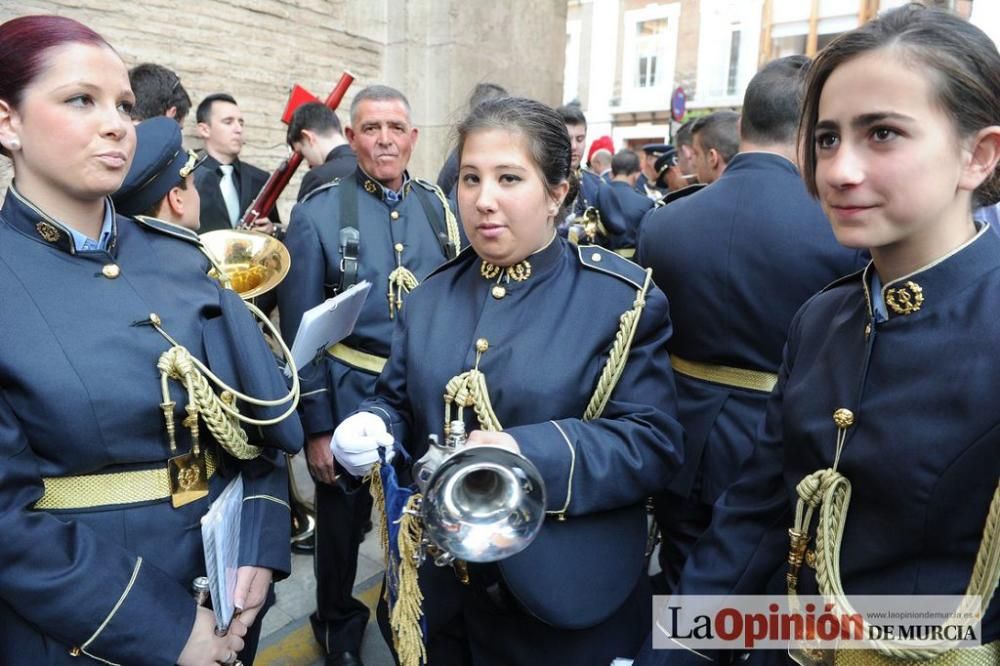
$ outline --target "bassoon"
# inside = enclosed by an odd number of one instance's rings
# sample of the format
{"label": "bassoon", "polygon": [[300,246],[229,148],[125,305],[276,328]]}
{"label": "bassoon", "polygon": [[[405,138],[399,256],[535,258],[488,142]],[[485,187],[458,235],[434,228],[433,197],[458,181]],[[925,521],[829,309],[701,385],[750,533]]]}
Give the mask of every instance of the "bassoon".
{"label": "bassoon", "polygon": [[[274,207],[278,199],[303,159],[302,154],[298,151],[293,151],[290,156],[283,161],[271,175],[256,197],[241,218],[238,228],[249,229],[253,228],[257,220],[267,216]],[[346,70],[341,76],[338,82],[325,101],[325,105],[332,110],[336,110],[345,94],[355,77]]]}

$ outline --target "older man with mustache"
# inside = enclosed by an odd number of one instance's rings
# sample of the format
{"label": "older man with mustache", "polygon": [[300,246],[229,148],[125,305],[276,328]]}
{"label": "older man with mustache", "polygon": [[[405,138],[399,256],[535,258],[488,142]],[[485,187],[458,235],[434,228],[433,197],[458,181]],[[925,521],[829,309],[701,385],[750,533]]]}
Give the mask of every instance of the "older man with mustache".
{"label": "older man with mustache", "polygon": [[457,254],[461,243],[457,223],[442,193],[434,184],[410,177],[406,169],[418,136],[405,95],[390,87],[375,84],[357,93],[352,103],[346,136],[359,161],[354,174],[314,190],[293,209],[286,241],[291,254],[291,272],[279,288],[282,333],[290,345],[305,311],[363,279],[373,284],[352,335],[301,371],[305,384],[300,410],[307,436],[307,458],[316,486],[317,523],[315,553],[318,610],[311,618],[316,637],[326,652],[326,666],[353,666],[361,663],[359,652],[369,610],[351,595],[357,566],[358,548],[372,506],[366,483],[335,468],[329,444],[333,429],[371,394],[389,352],[394,320],[405,306],[406,295],[438,265]]}

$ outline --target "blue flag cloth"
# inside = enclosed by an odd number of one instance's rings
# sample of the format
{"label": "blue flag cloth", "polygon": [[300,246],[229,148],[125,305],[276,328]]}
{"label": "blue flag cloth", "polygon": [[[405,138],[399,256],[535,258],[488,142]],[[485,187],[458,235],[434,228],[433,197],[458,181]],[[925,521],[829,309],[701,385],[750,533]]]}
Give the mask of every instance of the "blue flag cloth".
{"label": "blue flag cloth", "polygon": [[[413,518],[404,522],[408,504],[417,491],[415,487],[400,486],[395,467],[385,463],[383,454],[380,450],[380,457],[383,461],[378,470],[381,488],[388,539],[385,581],[390,622],[393,628],[394,643],[402,664],[425,664],[427,654],[422,640],[427,634],[427,623],[421,607],[421,595],[418,588],[417,570],[419,563],[403,561],[405,557],[413,558],[415,553],[420,552],[420,531],[413,532]],[[407,527],[405,523],[409,523],[410,532],[402,537],[414,542],[408,544],[409,551],[402,552],[400,546],[400,533]],[[401,606],[397,607],[403,594],[409,594]],[[405,459],[410,458],[403,452]]]}

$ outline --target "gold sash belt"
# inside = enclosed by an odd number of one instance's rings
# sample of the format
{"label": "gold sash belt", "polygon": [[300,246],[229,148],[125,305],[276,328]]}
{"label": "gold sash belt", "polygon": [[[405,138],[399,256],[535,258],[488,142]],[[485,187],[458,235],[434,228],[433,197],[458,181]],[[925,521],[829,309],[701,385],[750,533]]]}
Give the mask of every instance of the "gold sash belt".
{"label": "gold sash belt", "polygon": [[837,650],[834,657],[834,666],[994,666],[1000,663],[1000,641],[994,641],[985,645],[950,650],[928,660],[899,659],[886,656],[875,650],[853,649]]}
{"label": "gold sash belt", "polygon": [[387,361],[386,358],[358,350],[341,343],[336,343],[328,348],[327,352],[333,357],[351,366],[377,375],[381,373]]}
{"label": "gold sash belt", "polygon": [[[161,468],[60,477],[47,477],[42,479],[45,488],[43,496],[36,502],[33,508],[43,510],[76,510],[161,500],[171,497],[168,467],[165,463]],[[204,454],[209,479],[215,473],[217,464],[214,452],[208,449]]]}
{"label": "gold sash belt", "polygon": [[770,393],[773,389],[777,382],[777,375],[761,371],[751,370],[686,360],[675,355],[671,354],[670,358],[674,372],[698,379],[733,387]]}

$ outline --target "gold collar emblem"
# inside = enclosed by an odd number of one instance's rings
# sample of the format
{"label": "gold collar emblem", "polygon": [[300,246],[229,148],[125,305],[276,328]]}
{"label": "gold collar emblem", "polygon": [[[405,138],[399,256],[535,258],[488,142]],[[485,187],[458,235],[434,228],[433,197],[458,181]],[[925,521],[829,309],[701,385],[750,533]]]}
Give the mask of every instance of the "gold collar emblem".
{"label": "gold collar emblem", "polygon": [[370,179],[366,179],[363,186],[366,191],[370,194],[374,194],[377,192],[378,188],[374,181]]}
{"label": "gold collar emblem", "polygon": [[491,280],[499,277],[502,273],[506,273],[509,281],[511,279],[517,282],[521,282],[527,280],[531,274],[531,265],[526,259],[511,266],[503,267],[495,265],[484,260],[481,265],[480,271],[482,276],[487,280]]}
{"label": "gold collar emblem", "polygon": [[907,315],[919,310],[925,299],[923,293],[922,288],[916,283],[912,281],[908,281],[900,287],[888,289],[885,293],[885,302],[894,313],[902,315]]}
{"label": "gold collar emblem", "polygon": [[60,239],[61,234],[57,227],[49,222],[43,220],[37,223],[36,229],[40,236],[46,241],[50,243],[54,243]]}

